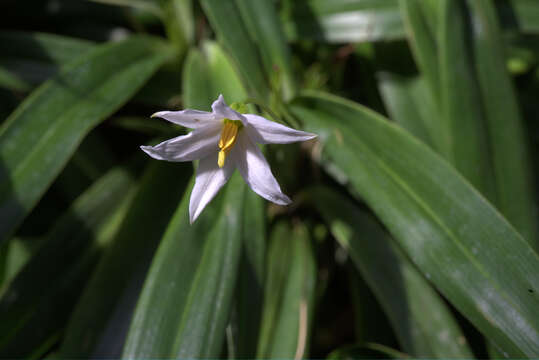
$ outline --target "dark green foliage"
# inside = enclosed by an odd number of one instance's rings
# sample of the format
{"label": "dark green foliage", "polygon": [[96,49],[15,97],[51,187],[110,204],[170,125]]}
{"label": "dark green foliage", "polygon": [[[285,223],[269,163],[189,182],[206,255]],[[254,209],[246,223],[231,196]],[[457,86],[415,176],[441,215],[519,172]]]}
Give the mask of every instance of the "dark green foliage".
{"label": "dark green foliage", "polygon": [[[539,248],[537,208],[539,56],[539,0],[85,0],[27,1],[3,0],[0,43],[0,358],[331,358],[539,358]],[[195,174],[190,163],[164,163],[148,157],[138,147],[185,134],[185,128],[149,116],[156,111],[192,108],[207,111],[220,93],[230,102],[246,102],[250,113],[317,134],[319,138],[299,144],[265,145],[263,150],[282,189],[294,202],[288,207],[274,205],[255,194],[236,172],[194,223],[189,224],[189,202]]]}

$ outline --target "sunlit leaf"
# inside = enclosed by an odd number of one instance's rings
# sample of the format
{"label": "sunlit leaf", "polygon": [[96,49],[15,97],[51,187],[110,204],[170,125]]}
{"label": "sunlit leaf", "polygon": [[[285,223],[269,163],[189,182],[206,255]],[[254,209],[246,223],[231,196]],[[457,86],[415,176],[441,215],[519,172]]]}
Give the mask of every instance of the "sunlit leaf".
{"label": "sunlit leaf", "polygon": [[268,253],[265,295],[257,357],[262,358],[308,358],[308,349],[314,312],[314,292],[316,280],[316,266],[310,242],[309,235],[305,226],[299,225],[292,229],[285,222],[277,224],[273,232]]}
{"label": "sunlit leaf", "polygon": [[333,235],[345,250],[349,252],[354,262],[378,298],[390,321],[405,352],[414,356],[434,358],[440,357],[471,358],[472,354],[461,331],[446,304],[421,274],[392,242],[380,225],[354,205],[351,200],[327,188],[316,187],[309,190],[308,197],[322,215],[328,224]]}
{"label": "sunlit leaf", "polygon": [[67,67],[59,74],[39,87],[13,112],[0,129],[0,241],[8,237],[24,218],[37,202],[54,179],[65,165],[85,135],[102,120],[115,111],[130,98],[172,53],[170,49],[153,39],[135,37],[125,41],[100,46],[87,55],[83,55]]}
{"label": "sunlit leaf", "polygon": [[2,292],[0,300],[0,334],[0,354],[4,357],[38,356],[52,345],[49,341],[55,340],[66,323],[85,282],[100,256],[104,247],[108,244],[116,231],[125,212],[129,199],[128,194],[132,187],[132,181],[125,170],[117,169],[107,174],[82,195],[57,223],[26,264]]}
{"label": "sunlit leaf", "polygon": [[60,348],[60,356],[70,358],[79,357],[120,356],[122,348],[133,311],[148,268],[165,229],[178,202],[184,194],[186,185],[191,173],[190,166],[152,161],[145,172],[133,200],[113,242],[101,259],[95,271],[89,281],[69,321],[64,339]]}
{"label": "sunlit leaf", "polygon": [[[307,129],[320,135],[326,153],[337,167],[348,174],[351,187],[357,191],[378,216],[411,259],[444,296],[488,338],[510,356],[533,356],[539,343],[539,323],[535,315],[539,310],[539,300],[536,290],[539,286],[539,258],[527,243],[493,207],[451,167],[427,147],[377,114],[356,104],[325,94],[313,95],[299,100],[291,109],[305,124]],[[504,263],[512,265],[500,267]]]}
{"label": "sunlit leaf", "polygon": [[170,223],[153,261],[133,318],[123,354],[126,358],[214,358],[219,356],[224,339],[225,329],[230,313],[242,246],[242,221],[243,201],[246,185],[237,173],[229,182],[225,191],[206,208],[204,212],[194,224],[189,225],[189,197],[185,196]]}

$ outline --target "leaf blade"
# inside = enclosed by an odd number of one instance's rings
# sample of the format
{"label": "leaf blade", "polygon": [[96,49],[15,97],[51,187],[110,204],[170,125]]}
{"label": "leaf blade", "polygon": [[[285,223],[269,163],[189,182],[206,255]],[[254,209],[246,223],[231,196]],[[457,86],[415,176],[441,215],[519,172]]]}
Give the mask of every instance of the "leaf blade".
{"label": "leaf blade", "polygon": [[416,357],[433,357],[472,358],[472,353],[466,345],[464,337],[452,315],[441,298],[398,248],[393,245],[390,238],[377,223],[345,197],[327,188],[316,187],[307,191],[310,200],[316,207],[328,224],[333,235],[348,252],[378,298],[387,313],[405,352]]}
{"label": "leaf blade", "polygon": [[[429,275],[436,286],[462,313],[492,341],[512,356],[533,355],[539,343],[539,325],[533,315],[539,307],[539,300],[533,291],[539,286],[538,270],[539,262],[537,255],[507,221],[447,164],[426,147],[375,113],[351,102],[323,94],[314,94],[301,100],[303,105],[292,107],[292,111],[305,121],[308,130],[317,133],[328,142],[325,148],[335,164],[349,174],[352,187],[358,191],[423,273]],[[511,267],[499,269],[499,261],[508,261],[508,256],[513,260]]]}
{"label": "leaf blade", "polygon": [[6,238],[16,227],[35,204],[61,170],[84,136],[103,119],[118,109],[157,69],[171,54],[170,50],[156,51],[156,42],[147,38],[133,38],[123,42],[105,45],[97,48],[89,55],[84,55],[61,73],[38,88],[13,112],[0,129],[0,228],[0,241]]}

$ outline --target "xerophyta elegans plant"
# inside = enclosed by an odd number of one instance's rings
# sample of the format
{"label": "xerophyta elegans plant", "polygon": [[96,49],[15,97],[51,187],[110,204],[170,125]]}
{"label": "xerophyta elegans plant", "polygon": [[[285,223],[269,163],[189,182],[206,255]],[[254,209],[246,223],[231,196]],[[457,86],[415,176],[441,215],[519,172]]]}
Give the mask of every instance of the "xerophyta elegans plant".
{"label": "xerophyta elegans plant", "polygon": [[3,0],[0,39],[0,154],[0,358],[258,358],[262,359],[339,358],[537,358],[539,354],[539,246],[537,206],[539,57],[539,1],[529,0],[54,0],[28,1]]}

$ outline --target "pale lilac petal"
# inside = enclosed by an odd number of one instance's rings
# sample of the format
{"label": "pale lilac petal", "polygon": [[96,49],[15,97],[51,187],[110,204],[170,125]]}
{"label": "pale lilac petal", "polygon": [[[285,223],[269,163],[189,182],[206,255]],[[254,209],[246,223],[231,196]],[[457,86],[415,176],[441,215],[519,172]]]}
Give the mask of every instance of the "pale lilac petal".
{"label": "pale lilac petal", "polygon": [[218,99],[213,102],[212,106],[212,110],[214,115],[216,119],[224,119],[226,118],[232,120],[240,120],[245,123],[245,119],[242,114],[239,113],[230,108],[226,103],[222,95],[219,95]]}
{"label": "pale lilac petal", "polygon": [[219,150],[218,143],[221,129],[221,125],[210,125],[205,127],[196,129],[189,134],[170,139],[155,146],[141,146],[142,150],[155,159],[177,162],[191,161],[206,157],[213,152],[217,154]]}
{"label": "pale lilac petal", "polygon": [[196,129],[208,125],[217,121],[213,113],[196,110],[187,109],[180,111],[162,111],[154,113],[151,117],[158,117],[179,125],[189,128]]}
{"label": "pale lilac petal", "polygon": [[248,125],[246,127],[250,137],[254,141],[261,144],[276,143],[283,144],[309,140],[314,138],[318,135],[293,129],[278,123],[265,119],[264,117],[252,114],[242,115],[247,119]]}
{"label": "pale lilac petal", "polygon": [[244,133],[239,136],[236,144],[230,154],[237,167],[245,181],[250,186],[252,190],[262,197],[279,205],[289,205],[291,201],[281,190],[279,185],[271,171],[270,167],[261,151],[256,144],[253,143],[247,135]]}
{"label": "pale lilac petal", "polygon": [[214,154],[200,160],[196,175],[196,180],[191,194],[189,207],[190,221],[191,225],[194,222],[206,206],[215,196],[221,188],[228,180],[234,171],[234,164],[230,161],[225,162],[224,168],[219,168],[217,161],[217,152]]}

